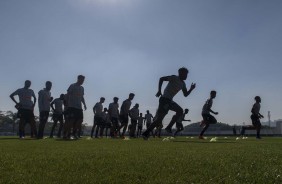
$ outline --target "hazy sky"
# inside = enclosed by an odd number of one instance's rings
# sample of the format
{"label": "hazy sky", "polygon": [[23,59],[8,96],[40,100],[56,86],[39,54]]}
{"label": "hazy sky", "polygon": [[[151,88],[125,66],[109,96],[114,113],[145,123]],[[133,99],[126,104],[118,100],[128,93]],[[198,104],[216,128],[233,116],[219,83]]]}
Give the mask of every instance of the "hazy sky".
{"label": "hazy sky", "polygon": [[[161,76],[176,74],[179,67],[186,66],[190,72],[186,83],[189,88],[191,82],[197,83],[197,87],[190,96],[186,98],[180,93],[173,99],[184,108],[189,108],[190,112],[188,116],[193,122],[201,120],[201,109],[211,90],[218,90],[218,95],[214,102],[214,110],[219,112],[218,121],[233,124],[250,123],[250,112],[253,102],[253,98],[259,94],[262,98],[262,114],[267,115],[267,111],[271,111],[272,119],[282,118],[282,80],[282,0],[276,0],[58,0],[0,0],[0,82],[1,86],[0,97],[0,110],[14,110],[14,103],[9,99],[9,95],[17,89],[22,87],[26,78],[32,81],[32,88],[36,94],[44,87],[45,81],[49,80],[53,82],[52,96],[56,97],[65,92],[69,85],[75,82],[77,75],[82,74],[86,76],[85,87],[85,97],[88,109],[85,113],[85,123],[92,124],[93,115],[92,108],[102,95],[106,98],[105,107],[109,104],[114,96],[118,96],[121,104],[131,91],[137,95],[132,104],[139,103],[142,113],[148,109],[155,113],[158,103],[156,96],[158,81]],[[165,118],[164,124],[168,124],[169,118]],[[38,116],[38,108],[35,112]]]}

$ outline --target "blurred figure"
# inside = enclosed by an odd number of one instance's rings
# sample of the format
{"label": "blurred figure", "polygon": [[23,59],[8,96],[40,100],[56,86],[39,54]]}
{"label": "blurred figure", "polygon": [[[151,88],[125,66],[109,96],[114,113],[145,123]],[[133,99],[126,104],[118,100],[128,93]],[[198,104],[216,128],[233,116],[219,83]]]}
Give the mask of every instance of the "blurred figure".
{"label": "blurred figure", "polygon": [[213,116],[209,113],[212,113],[216,115],[218,115],[218,112],[214,112],[211,108],[213,104],[213,100],[216,96],[216,91],[211,91],[210,93],[210,97],[206,102],[203,107],[202,111],[202,115],[203,119],[200,125],[204,127],[199,136],[199,139],[204,139],[203,135],[210,125],[211,124],[216,124],[217,122],[217,121],[214,116]]}
{"label": "blurred figure", "polygon": [[40,122],[38,130],[38,139],[43,139],[45,126],[48,120],[50,111],[50,103],[52,102],[53,98],[52,96],[51,98],[51,92],[50,92],[52,87],[52,83],[49,81],[48,80],[45,84],[45,88],[39,91],[38,96],[38,104],[40,115]]}
{"label": "blurred figure", "polygon": [[119,98],[118,97],[114,97],[113,101],[115,102],[109,104],[108,112],[110,117],[111,123],[112,121],[111,129],[111,133],[110,133],[112,138],[116,138],[117,137],[117,133],[119,128],[119,121],[118,123],[119,115],[119,106],[118,102]]}
{"label": "blurred figure", "polygon": [[143,127],[143,125],[145,118],[144,118],[142,113],[140,113],[140,116],[138,118],[138,124],[137,133],[137,137],[140,137],[142,133]]}
{"label": "blurred figure", "polygon": [[123,101],[120,112],[120,118],[121,126],[119,128],[119,132],[120,134],[120,130],[123,128],[122,134],[120,135],[123,139],[125,134],[125,133],[128,126],[129,117],[127,116],[129,116],[129,112],[131,105],[133,98],[134,100],[135,94],[131,93],[130,92],[128,99],[127,99],[124,101]]}
{"label": "blurred figure", "polygon": [[248,126],[242,126],[241,131],[241,135],[244,136],[245,134],[245,130],[256,130],[257,132],[256,138],[259,139],[261,139],[260,132],[261,128],[261,124],[260,119],[263,118],[264,118],[264,116],[260,114],[261,102],[261,98],[258,96],[256,96],[255,99],[255,103],[252,108],[251,113],[252,111],[251,119],[252,121],[252,125]]}
{"label": "blurred figure", "polygon": [[51,107],[53,111],[53,115],[52,120],[53,118],[54,123],[51,130],[50,137],[51,138],[53,138],[53,134],[58,122],[60,122],[59,129],[57,135],[58,138],[61,138],[61,133],[63,129],[64,125],[63,110],[63,108],[64,94],[61,94],[59,98],[54,99],[51,103]]}
{"label": "blurred figure", "polygon": [[[34,114],[34,108],[37,100],[33,90],[31,89],[29,89],[31,85],[31,81],[27,80],[25,82],[24,88],[17,89],[17,90],[10,95],[10,98],[15,102],[16,106],[15,106],[18,111],[18,117],[20,118],[19,127],[19,137],[20,139],[24,139],[25,138],[24,127],[25,123],[30,123],[31,128],[33,133],[32,133],[36,138],[37,134],[36,125]],[[18,96],[19,98],[19,102],[16,101],[14,97],[14,96]],[[32,100],[33,97],[33,102]]]}
{"label": "blurred figure", "polygon": [[185,109],[182,117],[176,121],[176,127],[177,129],[173,136],[175,137],[178,133],[184,130],[184,127],[182,122],[185,121],[191,122],[191,120],[185,120],[185,116],[189,113],[189,109]]}
{"label": "blurred figure", "polygon": [[74,138],[77,139],[80,137],[81,128],[83,121],[83,114],[82,103],[84,106],[84,110],[86,110],[87,109],[84,97],[84,89],[82,85],[83,85],[85,78],[85,76],[81,75],[80,74],[77,78],[77,82],[70,85],[67,91],[68,99],[68,109],[69,123],[71,127],[72,125],[73,130],[72,135],[73,133]]}
{"label": "blurred figure", "polygon": [[93,108],[94,118],[93,126],[91,132],[91,138],[93,138],[93,134],[96,128],[95,137],[96,138],[98,138],[98,133],[101,128],[103,121],[102,115],[103,109],[103,103],[105,102],[105,98],[103,97],[101,97],[99,102],[97,102]]}
{"label": "blurred figure", "polygon": [[135,131],[136,133],[136,128],[139,115],[139,104],[135,104],[135,106],[130,110],[129,115],[131,119],[131,126],[130,135],[128,135],[132,138],[136,138]]}

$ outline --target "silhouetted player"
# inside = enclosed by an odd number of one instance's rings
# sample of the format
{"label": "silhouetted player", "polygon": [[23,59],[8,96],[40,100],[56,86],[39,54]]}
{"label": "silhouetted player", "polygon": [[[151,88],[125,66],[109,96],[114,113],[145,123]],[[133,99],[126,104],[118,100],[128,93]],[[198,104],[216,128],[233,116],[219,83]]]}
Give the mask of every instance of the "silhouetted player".
{"label": "silhouetted player", "polygon": [[77,78],[77,82],[73,84],[70,85],[67,91],[68,97],[68,110],[69,122],[70,124],[73,128],[73,135],[75,139],[78,139],[80,132],[77,135],[77,131],[80,131],[83,120],[83,114],[82,103],[84,106],[85,111],[87,109],[84,98],[84,89],[82,85],[84,83],[85,77],[86,76],[80,75]]}
{"label": "silhouetted player", "polygon": [[140,113],[140,116],[138,118],[138,124],[137,133],[137,137],[140,137],[142,133],[143,127],[143,125],[145,118],[144,118],[142,113]]}
{"label": "silhouetted player", "polygon": [[152,122],[153,117],[154,118],[150,112],[149,111],[148,109],[147,112],[145,116],[145,122],[144,123],[146,124],[146,128],[148,129]]}
{"label": "silhouetted player", "polygon": [[48,120],[50,111],[50,104],[53,99],[53,97],[51,97],[51,93],[50,91],[52,87],[52,83],[49,81],[47,81],[45,85],[45,88],[39,91],[38,96],[38,104],[40,115],[40,122],[38,130],[38,139],[43,139],[45,126]]}
{"label": "silhouetted player", "polygon": [[108,130],[112,129],[111,128],[111,122],[110,117],[108,113],[108,109],[106,108],[104,108],[104,110],[102,114],[104,124],[101,135],[100,134],[101,138],[103,136],[103,132],[105,128],[105,134],[107,138],[108,136]]}
{"label": "silhouetted player", "polygon": [[252,122],[252,126],[242,126],[241,131],[241,135],[244,136],[245,132],[245,130],[256,130],[257,132],[256,138],[259,139],[261,139],[260,132],[261,128],[261,124],[260,119],[263,118],[264,118],[264,116],[260,114],[260,110],[261,106],[260,104],[261,102],[261,98],[258,96],[256,96],[255,99],[256,103],[253,106],[251,111],[252,113],[251,118]]}
{"label": "silhouetted player", "polygon": [[52,120],[53,118],[54,123],[51,130],[50,137],[51,138],[53,138],[53,134],[58,122],[60,122],[59,129],[57,133],[57,137],[60,138],[61,138],[61,133],[64,126],[63,109],[64,94],[61,94],[59,98],[54,99],[51,103],[51,107],[53,111],[53,115]]}
{"label": "silhouetted player", "polygon": [[109,104],[108,112],[112,123],[111,130],[111,136],[112,138],[116,138],[119,127],[119,121],[118,123],[119,115],[119,106],[118,102],[119,98],[118,97],[114,97],[114,102]]}
{"label": "silhouetted player", "polygon": [[180,132],[184,130],[183,123],[181,122],[186,121],[190,122],[192,120],[185,120],[185,116],[188,114],[189,110],[190,109],[185,109],[185,110],[181,118],[176,121],[176,127],[177,129],[175,133],[174,132],[174,137]]}
{"label": "silhouetted player", "polygon": [[216,96],[216,91],[211,91],[210,93],[210,97],[206,102],[203,107],[202,111],[202,115],[203,119],[201,123],[201,126],[205,126],[204,127],[199,136],[199,139],[204,139],[203,135],[210,125],[211,124],[216,124],[217,122],[216,118],[209,113],[212,113],[216,115],[218,114],[218,112],[214,112],[211,108],[213,104],[213,100]]}
{"label": "silhouetted player", "polygon": [[136,103],[134,107],[130,110],[129,114],[131,119],[131,125],[130,134],[129,134],[131,138],[136,138],[135,132],[136,132],[137,125],[139,114],[139,104]]}
{"label": "silhouetted player", "polygon": [[[101,128],[103,121],[102,117],[103,107],[103,103],[105,102],[105,98],[103,97],[101,97],[99,102],[97,102],[93,108],[94,118],[93,126],[91,132],[91,138],[93,138],[93,134],[95,130],[95,139],[96,138],[98,138],[98,133]],[[95,129],[95,127],[96,128],[96,132]]]}
{"label": "silhouetted player", "polygon": [[[36,102],[36,97],[33,90],[31,89],[29,89],[31,85],[31,81],[27,80],[25,82],[24,88],[21,88],[17,90],[10,95],[10,98],[15,102],[17,110],[18,110],[18,117],[20,118],[19,129],[19,137],[20,139],[24,139],[25,138],[24,131],[24,127],[25,123],[30,123],[31,129],[33,133],[33,136],[37,137],[36,123],[34,117],[34,109]],[[19,102],[16,101],[14,97],[16,94],[19,98]],[[33,96],[33,100],[32,102],[32,98]]]}
{"label": "silhouetted player", "polygon": [[[168,112],[170,110],[174,111],[176,112],[176,116],[174,117],[175,121],[180,117],[181,117],[183,113],[183,109],[176,103],[173,101],[173,97],[181,90],[182,90],[185,97],[186,97],[193,91],[196,86],[196,84],[192,83],[190,88],[188,92],[186,85],[184,81],[187,79],[188,73],[188,69],[184,68],[180,68],[178,71],[179,75],[177,76],[174,75],[170,76],[161,77],[159,81],[159,87],[158,91],[156,95],[158,97],[160,97],[158,110],[156,115],[156,119],[150,126],[143,134],[144,141],[145,140],[147,140],[151,131],[160,123],[161,123]],[[162,96],[162,85],[164,81],[168,81],[168,84],[164,91],[164,93]],[[172,134],[171,127],[167,127],[166,130]]]}
{"label": "silhouetted player", "polygon": [[120,118],[121,126],[119,128],[119,132],[123,127],[123,130],[121,136],[123,139],[125,134],[125,133],[128,126],[128,122],[129,120],[128,115],[129,117],[129,112],[131,105],[132,101],[134,98],[135,94],[131,93],[130,92],[128,99],[127,99],[124,101],[123,101],[120,111]]}

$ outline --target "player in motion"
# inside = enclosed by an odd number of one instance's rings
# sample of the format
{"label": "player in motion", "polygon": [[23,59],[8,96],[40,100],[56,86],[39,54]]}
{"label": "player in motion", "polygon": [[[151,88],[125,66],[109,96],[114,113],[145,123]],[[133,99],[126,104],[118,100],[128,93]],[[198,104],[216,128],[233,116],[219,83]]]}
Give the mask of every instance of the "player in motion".
{"label": "player in motion", "polygon": [[185,116],[188,114],[189,110],[190,109],[185,109],[185,110],[181,118],[176,121],[176,127],[177,129],[173,136],[175,137],[178,133],[184,130],[184,127],[182,122],[185,121],[191,122],[191,120],[185,120]]}
{"label": "player in motion", "polygon": [[[186,97],[195,89],[196,85],[196,84],[192,83],[190,88],[191,89],[187,90],[186,85],[184,81],[187,79],[189,71],[185,68],[183,67],[178,70],[178,76],[174,75],[170,76],[161,77],[159,81],[158,91],[156,95],[156,97],[160,97],[159,100],[159,105],[158,110],[156,116],[156,118],[147,130],[142,134],[144,140],[148,140],[150,132],[159,124],[161,123],[168,112],[170,110],[171,110],[177,113],[176,114],[173,120],[174,122],[180,118],[183,114],[183,110],[178,104],[173,101],[173,97],[181,90],[182,90],[184,96]],[[168,81],[168,84],[165,89],[163,95],[162,92],[162,85],[164,81]],[[170,128],[165,129],[169,132],[172,132]]]}
{"label": "player in motion", "polygon": [[253,106],[251,111],[252,113],[251,117],[252,123],[252,125],[248,126],[242,126],[241,131],[241,135],[244,136],[245,132],[245,130],[256,130],[257,132],[256,138],[259,139],[261,139],[260,132],[261,128],[261,124],[260,119],[263,118],[264,118],[264,116],[260,114],[260,110],[261,106],[260,104],[261,102],[261,98],[258,96],[256,96],[255,99],[256,103]]}
{"label": "player in motion", "polygon": [[199,139],[204,139],[203,135],[208,128],[209,128],[210,124],[216,124],[217,122],[216,118],[209,113],[212,113],[218,116],[218,112],[214,112],[211,108],[213,104],[213,100],[216,96],[216,91],[211,91],[210,93],[210,97],[206,102],[203,107],[202,111],[202,115],[203,119],[200,125],[204,127],[199,136]]}

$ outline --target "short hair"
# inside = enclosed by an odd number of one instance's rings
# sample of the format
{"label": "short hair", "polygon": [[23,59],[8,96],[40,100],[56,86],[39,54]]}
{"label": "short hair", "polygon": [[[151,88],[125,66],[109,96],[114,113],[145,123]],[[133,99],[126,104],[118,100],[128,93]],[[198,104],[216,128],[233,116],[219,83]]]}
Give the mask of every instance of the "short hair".
{"label": "short hair", "polygon": [[45,85],[46,84],[47,85],[48,84],[52,84],[52,82],[50,81],[46,81]]}
{"label": "short hair", "polygon": [[256,96],[255,99],[256,100],[261,100],[260,96]]}
{"label": "short hair", "polygon": [[130,93],[129,96],[135,96],[135,94],[134,93]]}
{"label": "short hair", "polygon": [[212,96],[212,94],[216,94],[217,92],[214,90],[213,89],[210,93]]}
{"label": "short hair", "polygon": [[117,97],[112,98],[115,100],[116,98],[118,100],[120,98]]}
{"label": "short hair", "polygon": [[61,93],[60,98],[64,98],[64,96],[66,95],[62,94]]}
{"label": "short hair", "polygon": [[78,75],[77,79],[85,79],[85,76],[81,75]]}
{"label": "short hair", "polygon": [[25,84],[30,83],[32,82],[30,80],[26,80],[25,83]]}
{"label": "short hair", "polygon": [[179,69],[178,72],[181,73],[181,72],[188,73],[189,71],[187,68],[183,67]]}
{"label": "short hair", "polygon": [[101,97],[100,100],[105,100],[105,98],[103,97]]}

